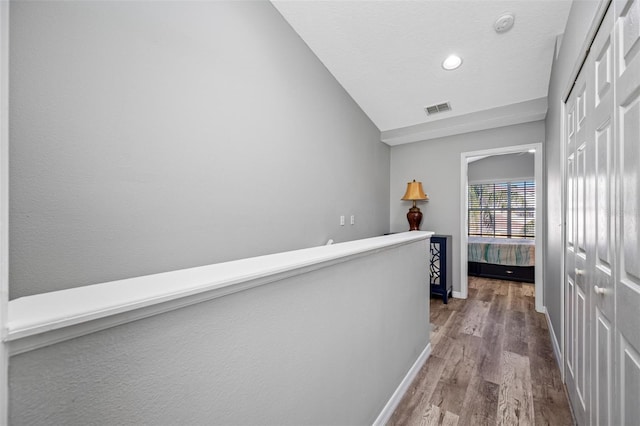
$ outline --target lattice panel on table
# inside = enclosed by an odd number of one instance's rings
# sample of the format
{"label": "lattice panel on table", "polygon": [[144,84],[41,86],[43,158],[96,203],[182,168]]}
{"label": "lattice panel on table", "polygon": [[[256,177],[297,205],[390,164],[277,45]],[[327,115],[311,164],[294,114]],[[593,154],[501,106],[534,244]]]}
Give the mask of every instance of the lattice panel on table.
{"label": "lattice panel on table", "polygon": [[430,283],[438,285],[441,283],[441,266],[440,262],[441,256],[441,244],[431,242],[430,247],[431,260],[430,261]]}

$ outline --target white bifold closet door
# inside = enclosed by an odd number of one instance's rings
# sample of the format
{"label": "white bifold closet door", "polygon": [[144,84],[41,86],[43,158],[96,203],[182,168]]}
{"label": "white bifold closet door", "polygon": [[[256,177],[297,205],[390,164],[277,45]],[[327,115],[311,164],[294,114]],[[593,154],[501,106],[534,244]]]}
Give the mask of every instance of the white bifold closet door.
{"label": "white bifold closet door", "polygon": [[640,413],[640,0],[620,0],[611,3],[565,106],[565,224],[565,369],[567,388],[578,424],[607,425],[624,425],[639,424]]}
{"label": "white bifold closet door", "polygon": [[618,17],[615,28],[616,51],[615,58],[615,78],[616,148],[619,159],[617,169],[618,202],[616,208],[619,219],[617,223],[617,251],[615,297],[616,312],[615,333],[615,384],[614,399],[615,414],[613,418],[614,425],[639,424],[640,420],[640,0],[615,1],[615,6]]}
{"label": "white bifold closet door", "polygon": [[566,376],[567,386],[575,415],[579,424],[585,424],[590,405],[590,376],[589,365],[591,360],[589,331],[590,322],[589,307],[592,299],[589,268],[593,262],[593,249],[594,243],[589,225],[590,197],[588,184],[594,174],[593,161],[594,142],[588,125],[593,121],[593,93],[591,81],[588,81],[588,65],[585,65],[577,80],[566,106],[567,115],[566,119],[567,127],[566,168],[567,172],[566,191],[567,225],[566,232],[565,265],[567,329],[566,356]]}

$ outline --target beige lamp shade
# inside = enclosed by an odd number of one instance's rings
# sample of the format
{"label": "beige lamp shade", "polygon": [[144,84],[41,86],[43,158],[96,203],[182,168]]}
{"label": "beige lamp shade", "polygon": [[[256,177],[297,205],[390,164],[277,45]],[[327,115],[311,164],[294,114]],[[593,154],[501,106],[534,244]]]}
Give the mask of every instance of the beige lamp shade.
{"label": "beige lamp shade", "polygon": [[414,180],[408,183],[407,186],[406,192],[402,198],[402,200],[408,200],[412,201],[419,200],[429,200],[428,196],[425,194],[422,186],[422,182],[417,182]]}

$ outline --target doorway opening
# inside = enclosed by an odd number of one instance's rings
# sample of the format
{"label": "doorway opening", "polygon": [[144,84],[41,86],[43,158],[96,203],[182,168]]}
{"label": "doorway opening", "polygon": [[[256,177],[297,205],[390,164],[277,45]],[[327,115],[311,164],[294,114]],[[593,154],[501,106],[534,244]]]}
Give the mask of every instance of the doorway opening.
{"label": "doorway opening", "polygon": [[534,281],[535,289],[535,308],[537,312],[544,313],[543,294],[543,212],[542,208],[543,192],[542,165],[542,143],[531,143],[533,144],[520,145],[461,153],[461,161],[460,165],[461,174],[460,201],[461,205],[460,232],[461,237],[460,252],[460,266],[461,288],[460,293],[454,292],[454,297],[467,298],[468,294],[469,224],[469,164],[477,160],[484,159],[488,157],[532,152],[534,159],[533,165],[535,188],[535,217],[534,221],[535,245]]}

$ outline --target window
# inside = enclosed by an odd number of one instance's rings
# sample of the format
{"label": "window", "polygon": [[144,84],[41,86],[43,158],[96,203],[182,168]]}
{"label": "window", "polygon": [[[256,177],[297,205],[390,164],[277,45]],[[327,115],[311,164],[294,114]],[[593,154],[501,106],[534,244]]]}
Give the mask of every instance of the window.
{"label": "window", "polygon": [[511,238],[535,238],[535,183],[531,181],[510,182],[475,184],[469,184],[468,236],[481,236]]}

